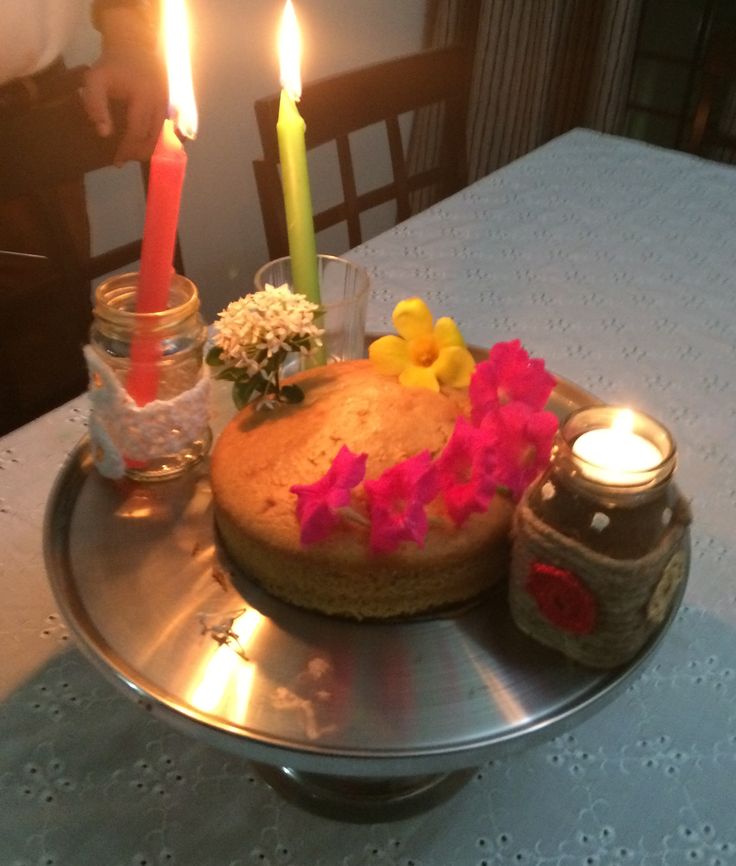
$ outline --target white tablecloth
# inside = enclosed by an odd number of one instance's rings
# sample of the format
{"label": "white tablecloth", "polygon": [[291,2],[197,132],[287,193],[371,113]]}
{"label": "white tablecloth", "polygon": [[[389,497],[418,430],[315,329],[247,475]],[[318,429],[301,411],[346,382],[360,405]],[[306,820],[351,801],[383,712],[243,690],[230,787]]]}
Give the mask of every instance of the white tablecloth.
{"label": "white tablecloth", "polygon": [[736,864],[736,382],[736,170],[626,140],[577,129],[352,252],[373,275],[369,328],[385,330],[395,301],[410,294],[424,295],[437,315],[455,315],[469,342],[484,345],[516,336],[555,371],[611,402],[626,402],[664,421],[679,442],[679,486],[694,500],[693,559],[685,604],[658,653],[639,678],[609,706],[562,737],[484,766],[459,794],[430,813],[391,824],[342,825],[305,813],[273,794],[246,763],[172,731],[117,692],[80,654],[54,607],[42,560],[42,516],[49,488],[67,453],[84,431],[86,400],[79,399],[0,440],[0,758],[0,865],[5,866],[336,866],[447,866],[663,864]]}

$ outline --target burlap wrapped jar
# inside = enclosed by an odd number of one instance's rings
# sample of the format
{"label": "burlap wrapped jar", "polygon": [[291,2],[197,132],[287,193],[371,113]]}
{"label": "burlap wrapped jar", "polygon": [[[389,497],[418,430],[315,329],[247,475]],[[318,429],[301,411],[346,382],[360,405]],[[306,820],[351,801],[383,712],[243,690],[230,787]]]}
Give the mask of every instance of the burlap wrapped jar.
{"label": "burlap wrapped jar", "polygon": [[515,513],[509,593],[510,609],[516,625],[529,636],[579,662],[595,668],[614,668],[631,660],[668,618],[689,570],[689,506],[671,481],[675,466],[675,446],[668,432],[650,417],[636,413],[637,429],[655,444],[663,460],[649,469],[627,473],[602,472],[600,466],[585,463],[574,450],[575,439],[587,430],[609,423],[618,410],[614,407],[588,407],[570,417],[558,435],[549,469],[526,493]]}
{"label": "burlap wrapped jar", "polygon": [[519,506],[515,516],[510,585],[510,609],[517,626],[529,636],[579,662],[595,668],[613,668],[632,659],[667,618],[689,567],[689,510],[684,500],[679,499],[669,527],[654,548],[638,558],[618,559],[599,553],[559,532],[540,519],[525,500]]}

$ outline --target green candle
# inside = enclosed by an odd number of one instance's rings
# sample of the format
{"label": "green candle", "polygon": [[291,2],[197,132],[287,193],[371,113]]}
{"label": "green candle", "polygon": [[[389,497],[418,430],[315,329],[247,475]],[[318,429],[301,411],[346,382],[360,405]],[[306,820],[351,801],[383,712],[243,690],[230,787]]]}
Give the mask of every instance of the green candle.
{"label": "green candle", "polygon": [[301,93],[301,84],[299,68],[299,34],[297,21],[291,0],[286,0],[280,35],[281,95],[277,128],[289,249],[291,261],[293,290],[303,294],[314,303],[320,303],[320,295],[311,196],[307,163],[305,136],[306,125],[296,105]]}

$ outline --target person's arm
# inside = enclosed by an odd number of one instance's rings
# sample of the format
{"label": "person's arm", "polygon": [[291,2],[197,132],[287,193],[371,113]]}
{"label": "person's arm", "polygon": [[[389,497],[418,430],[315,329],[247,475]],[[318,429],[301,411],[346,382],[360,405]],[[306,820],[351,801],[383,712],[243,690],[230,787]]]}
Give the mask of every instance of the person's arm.
{"label": "person's arm", "polygon": [[102,37],[102,50],[99,58],[88,71],[82,91],[82,97],[87,113],[101,136],[106,137],[113,132],[113,124],[109,100],[120,100],[126,104],[126,127],[115,157],[116,164],[121,165],[129,159],[145,160],[149,157],[155,144],[167,111],[167,85],[164,64],[159,51],[153,5],[145,0],[93,0],[92,20]]}

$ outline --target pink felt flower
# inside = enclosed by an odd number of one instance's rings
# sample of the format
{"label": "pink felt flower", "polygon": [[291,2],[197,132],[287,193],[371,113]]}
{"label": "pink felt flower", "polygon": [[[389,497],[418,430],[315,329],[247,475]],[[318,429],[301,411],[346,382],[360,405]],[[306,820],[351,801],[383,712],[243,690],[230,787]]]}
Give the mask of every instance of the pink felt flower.
{"label": "pink felt flower", "polygon": [[488,412],[479,428],[484,431],[493,447],[496,459],[495,474],[497,484],[509,489],[514,500],[518,501],[528,485],[548,464],[552,445],[558,422],[555,414],[545,411],[534,411],[527,405],[517,400],[501,406],[495,411]]}
{"label": "pink felt flower", "polygon": [[377,479],[365,482],[364,486],[366,493],[371,523],[370,546],[374,553],[387,553],[393,551],[403,540],[413,541],[422,546],[428,529],[428,522],[425,507],[437,495],[439,488],[436,468],[428,451],[424,451],[389,468]]}
{"label": "pink felt flower", "polygon": [[594,596],[584,583],[572,572],[547,563],[534,562],[526,580],[525,588],[535,600],[542,615],[551,623],[561,630],[577,635],[586,635],[594,631],[597,618],[597,604]]}
{"label": "pink felt flower", "polygon": [[472,425],[466,418],[459,416],[451,436],[437,461],[439,484],[448,513],[456,526],[461,526],[472,513],[486,511],[496,489],[495,474],[495,458],[490,437],[481,429]]}
{"label": "pink felt flower", "polygon": [[334,459],[328,472],[316,482],[308,485],[293,485],[289,490],[298,496],[296,513],[301,525],[300,541],[304,545],[309,545],[322,540],[328,536],[340,520],[338,509],[350,504],[351,490],[363,480],[365,473],[367,453],[355,454],[343,445]]}
{"label": "pink felt flower", "polygon": [[531,359],[518,340],[498,343],[490,349],[488,360],[478,364],[470,381],[469,394],[472,406],[472,420],[475,425],[480,424],[485,415],[501,406],[514,401],[521,401],[535,411],[543,408],[555,384],[555,378],[546,371],[544,361],[540,359]]}

